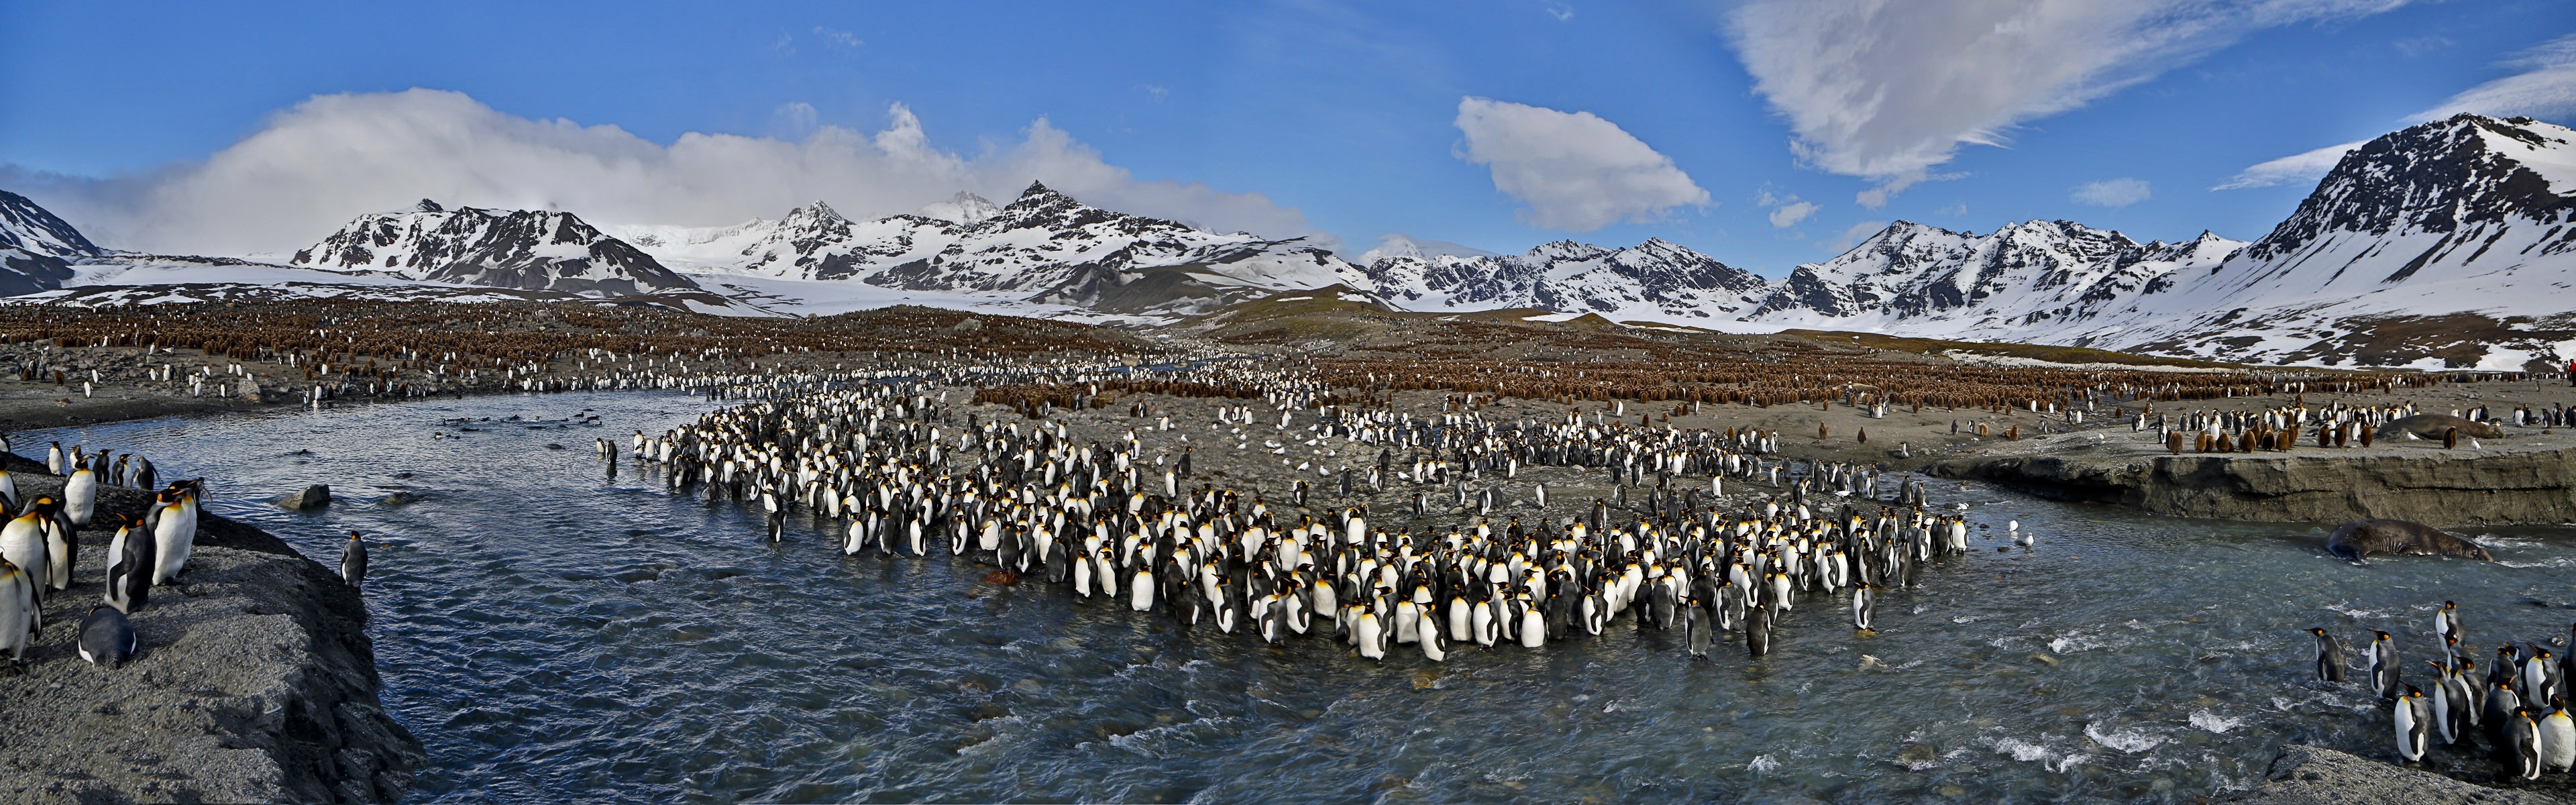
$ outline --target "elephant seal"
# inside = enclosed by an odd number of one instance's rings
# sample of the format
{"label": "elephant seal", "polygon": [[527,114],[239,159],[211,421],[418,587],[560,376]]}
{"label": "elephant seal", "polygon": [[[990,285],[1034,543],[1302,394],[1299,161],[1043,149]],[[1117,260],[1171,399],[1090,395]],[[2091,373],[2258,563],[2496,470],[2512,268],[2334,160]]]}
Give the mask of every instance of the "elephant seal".
{"label": "elephant seal", "polygon": [[2380,426],[2377,431],[2384,436],[2400,433],[2410,433],[2425,439],[2438,439],[2443,437],[2446,429],[2457,428],[2460,435],[2481,438],[2502,438],[2506,435],[2502,428],[2492,423],[2478,422],[2459,417],[2442,414],[2420,414],[2391,421]]}
{"label": "elephant seal", "polygon": [[2326,540],[2326,550],[2338,557],[2359,564],[2369,552],[2415,555],[2452,556],[2492,561],[2493,557],[2482,547],[2462,538],[2419,523],[2392,519],[2363,519],[2341,524]]}

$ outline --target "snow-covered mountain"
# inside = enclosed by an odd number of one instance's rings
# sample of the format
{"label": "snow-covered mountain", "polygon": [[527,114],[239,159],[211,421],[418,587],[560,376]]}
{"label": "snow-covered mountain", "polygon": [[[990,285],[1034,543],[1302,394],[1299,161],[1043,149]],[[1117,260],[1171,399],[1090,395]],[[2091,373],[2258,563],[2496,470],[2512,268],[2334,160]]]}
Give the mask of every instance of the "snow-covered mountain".
{"label": "snow-covered mountain", "polygon": [[13,295],[60,287],[63,281],[71,278],[70,261],[97,256],[104,253],[68,223],[23,196],[0,190],[0,295]]}
{"label": "snow-covered mountain", "polygon": [[2515,369],[2576,359],[2576,200],[2576,131],[2526,118],[2501,119],[2465,114],[2384,135],[2347,154],[2286,221],[2218,266],[2156,282],[2135,303],[2103,316],[2109,325],[2065,336],[2095,345],[2227,359],[2350,365]]}
{"label": "snow-covered mountain", "polygon": [[2133,300],[2158,279],[2178,270],[2216,265],[2245,244],[2206,233],[2191,241],[2139,243],[2121,234],[2066,221],[2034,221],[2006,226],[1982,236],[1899,220],[1833,260],[1799,266],[1776,285],[1747,318],[1794,327],[1895,332],[1924,337],[1976,337],[2002,334],[2055,333]]}
{"label": "snow-covered mountain", "polygon": [[566,212],[464,208],[449,210],[426,198],[410,211],[361,215],[314,246],[295,253],[291,264],[332,269],[377,269],[423,280],[513,289],[562,291],[590,297],[617,297],[657,292],[700,290],[694,282],[667,269],[649,255]]}
{"label": "snow-covered mountain", "polygon": [[1368,253],[1366,289],[1405,309],[1455,311],[1535,307],[1564,313],[1598,313],[1615,320],[1656,319],[1706,324],[1710,320],[1733,320],[1752,310],[1764,299],[1770,285],[1762,278],[1681,246],[1651,238],[1635,247],[1612,249],[1569,241],[1550,242],[1519,255],[1473,255],[1425,253],[1408,241],[1392,241]]}
{"label": "snow-covered mountain", "polygon": [[[924,213],[853,222],[819,201],[780,218],[715,228],[633,227],[617,229],[648,253],[693,274],[857,282],[878,288],[936,294],[968,294],[996,299],[1167,318],[1209,311],[1238,300],[1277,291],[1366,281],[1358,269],[1301,239],[1270,240],[1245,233],[1213,233],[1172,221],[1122,213],[1088,205],[1034,182],[1017,199],[998,207],[967,193],[924,209]],[[932,217],[933,212],[968,220]]]}

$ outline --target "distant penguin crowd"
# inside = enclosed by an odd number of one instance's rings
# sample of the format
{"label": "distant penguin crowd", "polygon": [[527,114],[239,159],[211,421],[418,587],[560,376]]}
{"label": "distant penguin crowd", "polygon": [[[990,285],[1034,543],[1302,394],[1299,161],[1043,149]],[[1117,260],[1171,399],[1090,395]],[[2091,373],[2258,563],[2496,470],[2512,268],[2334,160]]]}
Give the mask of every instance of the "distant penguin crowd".
{"label": "distant penguin crowd", "polygon": [[[2536,780],[2545,772],[2564,773],[2576,766],[2576,723],[2567,711],[2568,683],[2576,677],[2576,655],[2559,656],[2540,642],[2506,642],[2496,648],[2491,663],[2482,674],[2469,644],[2464,641],[2462,620],[2456,603],[2445,601],[2433,616],[2431,632],[2436,642],[2421,659],[2422,684],[2409,683],[2395,635],[2375,630],[2358,653],[2364,673],[2360,681],[2386,704],[2397,755],[2407,763],[2423,762],[2437,747],[2466,753],[2479,743],[2514,778]],[[2347,684],[2352,654],[2340,638],[2322,628],[2310,628],[2314,644],[2313,679],[2326,684]],[[2570,625],[2570,646],[2576,646],[2576,625]]]}
{"label": "distant penguin crowd", "polygon": [[[1462,412],[1433,417],[1344,406],[1304,408],[1283,391],[1274,423],[1246,406],[1222,406],[1210,430],[1232,426],[1236,450],[1252,450],[1252,425],[1286,435],[1298,416],[1312,418],[1298,445],[1264,438],[1262,452],[1351,453],[1355,467],[1299,463],[1291,473],[1333,480],[1321,488],[1304,480],[1265,494],[1194,481],[1191,452],[1147,458],[1135,429],[1109,444],[1077,441],[1062,421],[993,421],[954,409],[934,383],[898,380],[730,395],[756,399],[659,434],[594,444],[612,471],[622,452],[657,468],[670,491],[739,501],[764,517],[767,538],[780,541],[794,512],[825,523],[843,555],[926,557],[940,552],[993,567],[985,581],[1065,588],[1074,600],[1159,615],[1187,627],[1251,633],[1270,643],[1330,637],[1369,661],[1412,651],[1435,663],[1464,645],[1538,647],[1615,628],[1682,631],[1680,646],[1703,659],[1725,638],[1756,658],[1769,652],[1794,609],[1822,609],[1860,631],[1874,629],[1879,594],[1912,587],[1928,567],[1969,550],[1964,518],[1932,513],[1922,483],[1885,484],[1872,467],[1776,461],[1778,434],[1651,427],[1569,415],[1560,422],[1499,422]],[[1532,524],[1503,511],[1491,484],[1470,494],[1469,482],[1514,477],[1526,466],[1582,467],[1618,478],[1616,501],[1594,499],[1585,514]],[[1464,523],[1421,530],[1383,526],[1353,492],[1413,482],[1410,522],[1465,511]],[[1727,510],[1716,499],[1728,477],[1776,485],[1768,499]],[[1174,427],[1139,404],[1128,411],[1150,432]],[[1546,486],[1531,489],[1543,508]]]}

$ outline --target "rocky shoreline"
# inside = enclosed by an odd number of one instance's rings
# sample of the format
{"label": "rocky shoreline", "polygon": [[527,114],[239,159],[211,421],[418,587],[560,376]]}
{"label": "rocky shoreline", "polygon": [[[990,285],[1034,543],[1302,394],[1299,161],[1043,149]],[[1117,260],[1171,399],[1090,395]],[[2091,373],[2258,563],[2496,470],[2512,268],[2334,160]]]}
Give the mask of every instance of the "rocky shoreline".
{"label": "rocky shoreline", "polygon": [[2558,794],[2539,791],[2491,788],[2425,771],[2411,769],[2326,748],[2304,745],[2286,745],[2268,770],[2264,782],[2252,789],[2225,795],[2215,801],[2235,805],[2515,805],[2559,805],[2571,801]]}
{"label": "rocky shoreline", "polygon": [[2249,521],[2335,523],[2368,517],[2406,519],[2441,526],[2576,523],[2576,448],[2551,444],[2489,445],[2477,450],[2441,450],[2436,443],[2386,444],[2372,448],[2248,454],[2171,454],[2156,446],[2077,433],[1997,448],[1980,455],[1932,461],[1924,471],[1938,477],[1986,481],[2049,499],[2116,504],[2150,514]]}
{"label": "rocky shoreline", "polygon": [[[330,570],[259,529],[205,513],[184,583],[154,589],[148,605],[133,615],[140,647],[136,660],[119,669],[91,666],[75,654],[76,622],[99,597],[112,533],[105,512],[140,513],[150,497],[137,489],[102,488],[98,523],[79,533],[81,548],[73,589],[58,594],[45,606],[47,627],[26,656],[26,670],[0,680],[0,803],[168,802],[388,802],[400,799],[425,756],[421,744],[381,706],[365,600]],[[58,492],[63,479],[47,474],[41,464],[13,455],[2,457],[25,498]]]}

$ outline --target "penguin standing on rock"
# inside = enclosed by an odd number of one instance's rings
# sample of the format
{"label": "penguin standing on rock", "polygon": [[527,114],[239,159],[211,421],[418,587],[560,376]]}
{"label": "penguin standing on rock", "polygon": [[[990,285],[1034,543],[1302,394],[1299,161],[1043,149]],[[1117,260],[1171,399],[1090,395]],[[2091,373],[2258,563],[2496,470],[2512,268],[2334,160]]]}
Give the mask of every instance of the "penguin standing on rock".
{"label": "penguin standing on rock", "polygon": [[2549,714],[2537,722],[2541,746],[2541,763],[2546,770],[2565,772],[2576,766],[2576,720],[2571,720],[2563,699],[2552,701]]}
{"label": "penguin standing on rock", "polygon": [[340,564],[339,572],[344,581],[353,588],[361,588],[368,567],[368,554],[359,532],[352,530],[344,544],[344,552]]}
{"label": "penguin standing on rock", "polygon": [[2404,694],[2395,701],[2392,712],[2394,723],[2395,738],[2400,756],[2407,762],[2421,762],[2428,748],[2428,718],[2423,705],[2424,694],[2410,685]]}
{"label": "penguin standing on rock", "polygon": [[141,609],[147,602],[155,556],[155,542],[139,518],[117,514],[120,525],[110,545],[105,597],[106,603],[129,614]]}
{"label": "penguin standing on rock", "polygon": [[33,576],[7,559],[0,559],[0,650],[7,650],[12,664],[22,661],[24,651],[41,632],[43,614],[37,599],[37,582]]}

